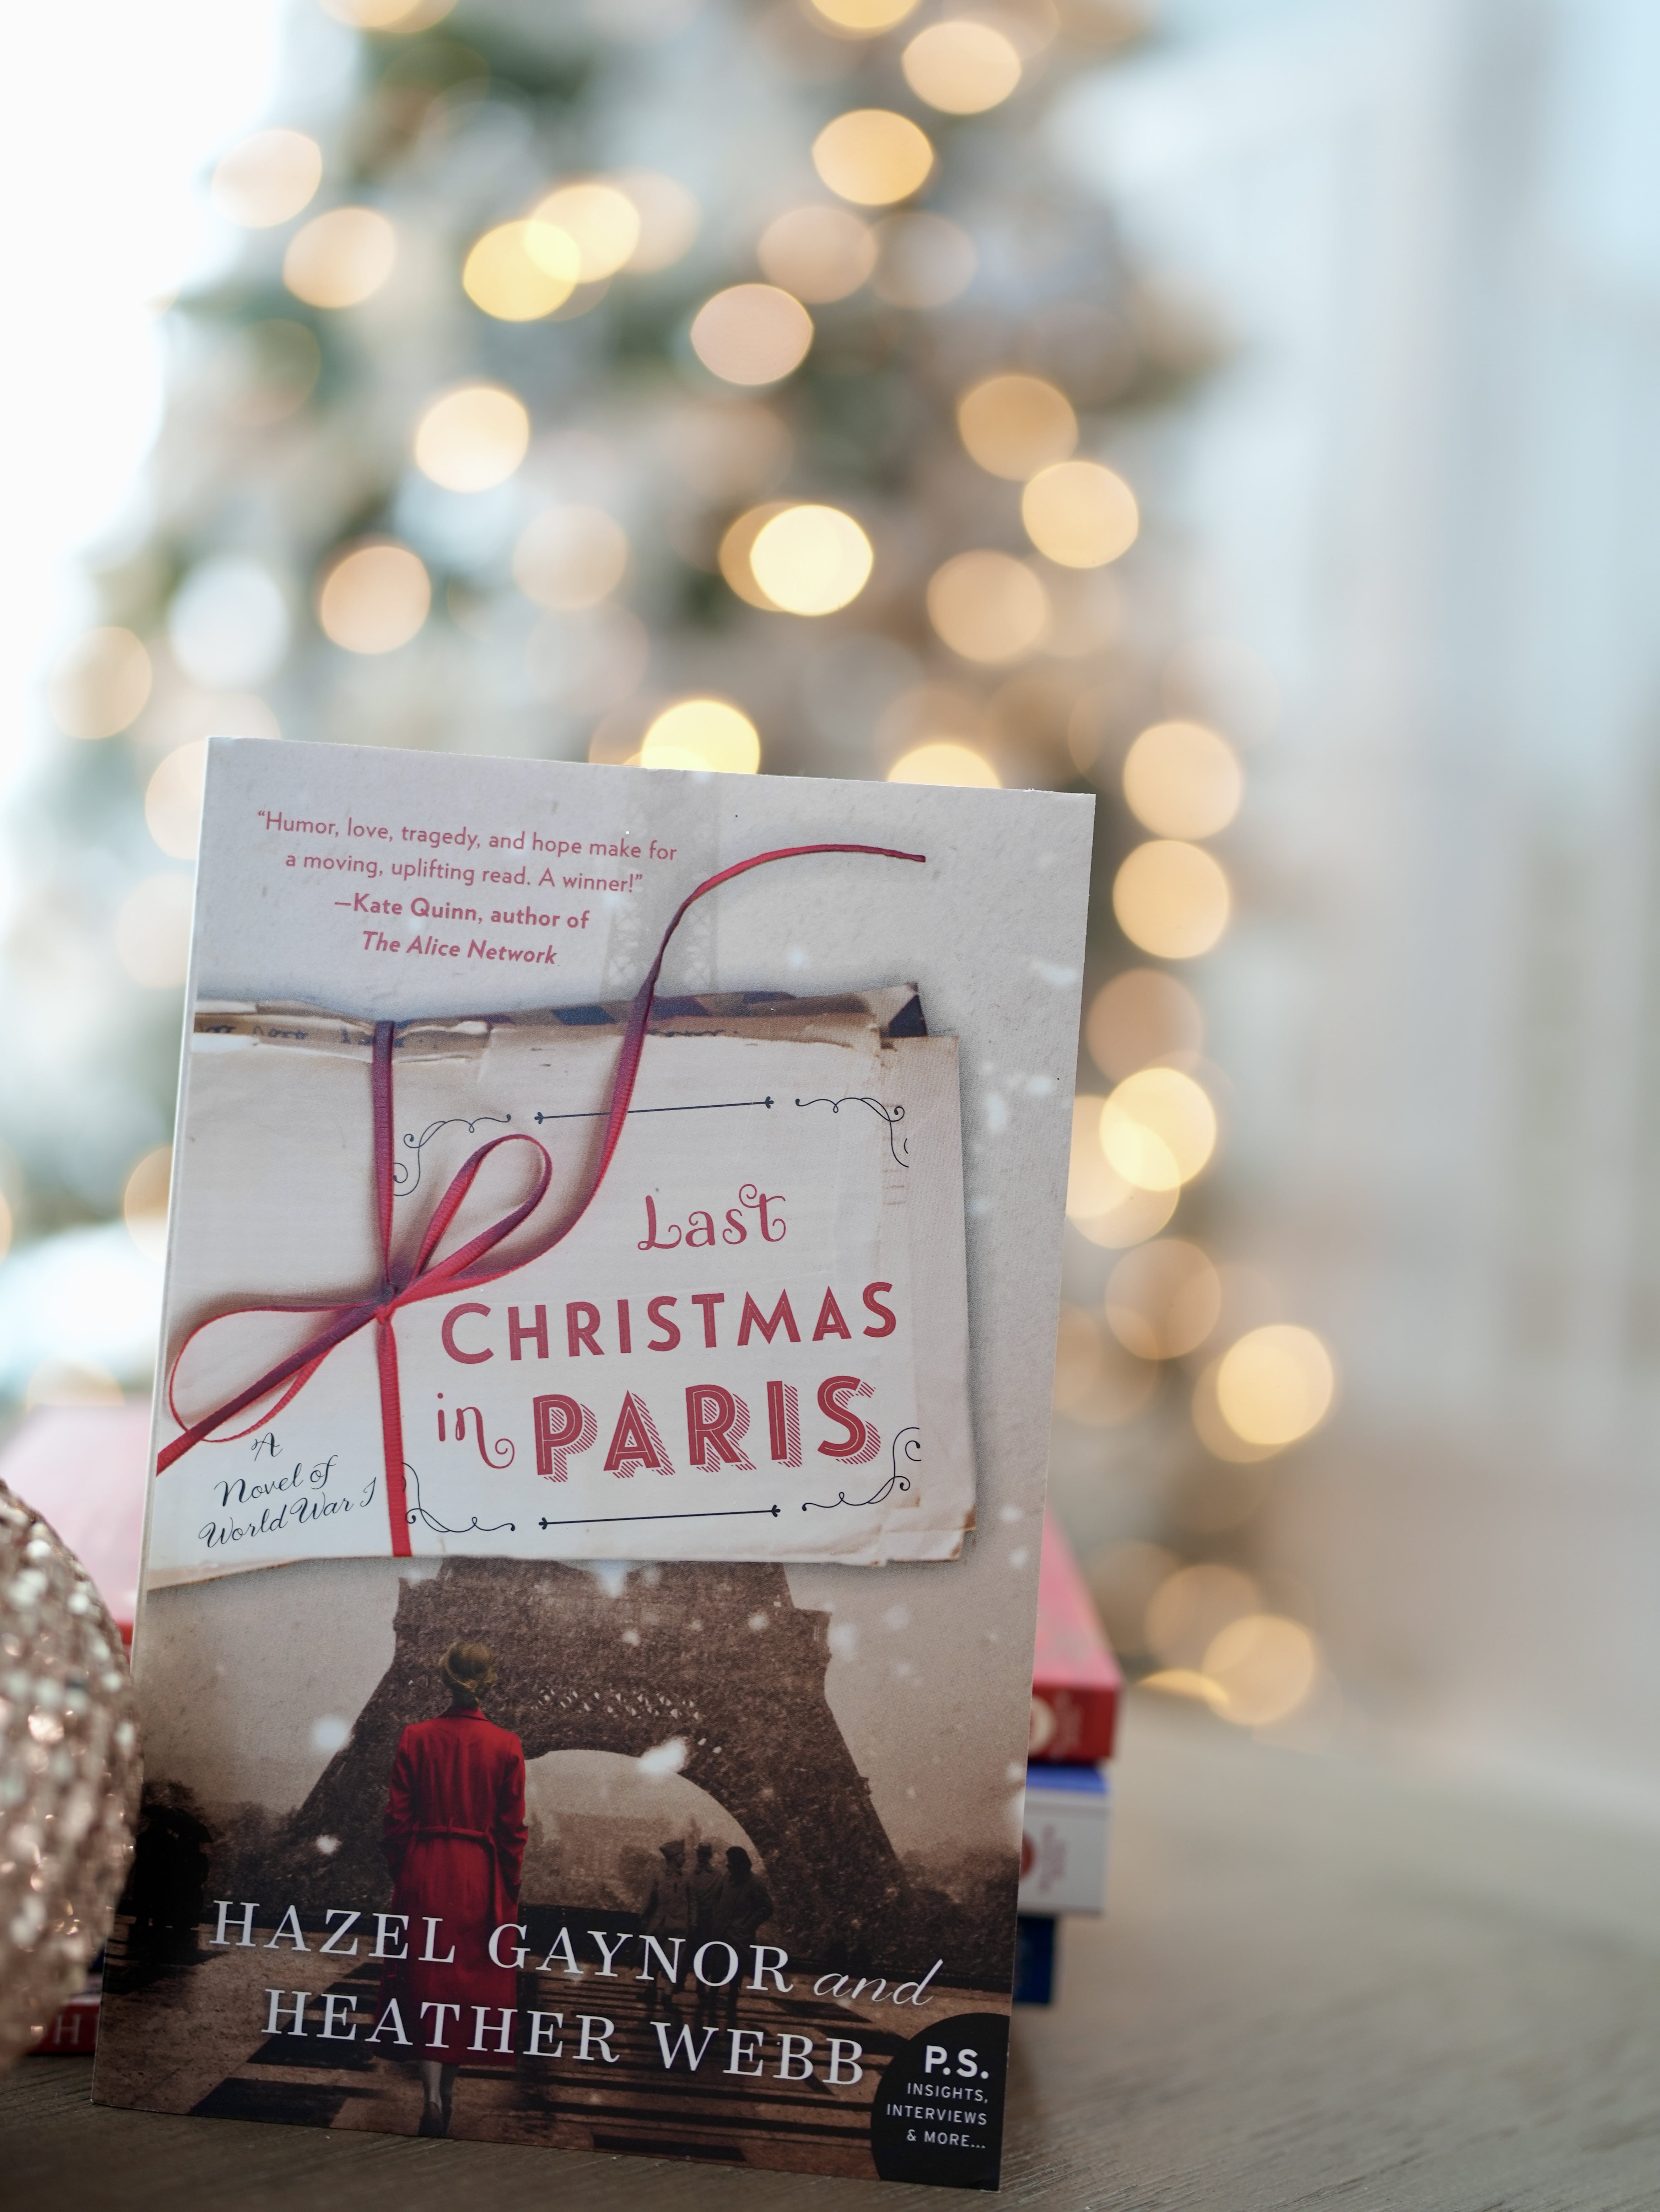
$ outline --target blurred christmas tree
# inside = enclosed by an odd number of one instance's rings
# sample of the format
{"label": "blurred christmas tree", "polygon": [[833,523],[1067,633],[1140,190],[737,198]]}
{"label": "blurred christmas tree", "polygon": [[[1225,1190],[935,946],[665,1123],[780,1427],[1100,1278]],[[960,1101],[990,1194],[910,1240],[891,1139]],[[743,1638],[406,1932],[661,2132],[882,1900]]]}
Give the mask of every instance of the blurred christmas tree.
{"label": "blurred christmas tree", "polygon": [[[1203,722],[1204,656],[1184,661],[1180,547],[1139,514],[1166,401],[1210,349],[1209,333],[1125,263],[1110,212],[1056,166],[1055,98],[1142,27],[1128,0],[300,0],[276,119],[219,161],[210,197],[237,243],[215,280],[175,308],[171,408],[154,462],[148,536],[100,577],[106,620],[73,648],[51,689],[61,743],[33,794],[26,842],[38,882],[19,972],[22,1040],[0,1090],[35,1230],[126,1208],[142,1239],[162,1203],[189,884],[208,732],[746,770],[1082,787],[1122,775],[1128,807],[1104,805],[1059,1394],[1075,1462],[1100,1487],[1100,1431],[1150,1402],[1163,1373],[1227,1331],[1222,1280],[1193,1231],[1162,1234],[1215,1143],[1197,1001],[1171,971],[1210,946],[1227,921],[1228,883],[1205,848],[1239,803],[1236,754]],[[1159,1463],[1226,1469],[1275,1445],[1230,1429],[1207,1369],[1196,1416],[1222,1458],[1203,1453],[1184,1417],[1157,1425]]]}

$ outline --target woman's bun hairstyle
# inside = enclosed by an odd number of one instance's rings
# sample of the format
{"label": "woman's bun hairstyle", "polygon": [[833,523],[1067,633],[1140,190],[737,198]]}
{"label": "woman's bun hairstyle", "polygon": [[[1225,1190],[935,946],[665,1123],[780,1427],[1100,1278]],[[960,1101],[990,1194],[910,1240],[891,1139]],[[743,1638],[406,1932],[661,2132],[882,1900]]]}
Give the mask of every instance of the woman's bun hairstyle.
{"label": "woman's bun hairstyle", "polygon": [[481,1700],[493,1686],[497,1676],[494,1653],[487,1644],[475,1640],[460,1640],[451,1645],[441,1662],[440,1673],[450,1686]]}

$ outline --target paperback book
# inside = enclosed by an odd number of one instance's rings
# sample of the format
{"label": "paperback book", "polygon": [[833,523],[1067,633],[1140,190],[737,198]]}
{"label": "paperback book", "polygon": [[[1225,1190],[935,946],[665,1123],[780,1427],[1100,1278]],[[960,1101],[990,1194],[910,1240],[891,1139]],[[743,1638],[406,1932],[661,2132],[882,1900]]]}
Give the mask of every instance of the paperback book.
{"label": "paperback book", "polygon": [[209,751],[135,1660],[148,1777],[136,1863],[108,1951],[94,2094],[107,2104],[995,2189],[999,2171],[1052,1349],[1091,823],[1087,799],[214,740]]}

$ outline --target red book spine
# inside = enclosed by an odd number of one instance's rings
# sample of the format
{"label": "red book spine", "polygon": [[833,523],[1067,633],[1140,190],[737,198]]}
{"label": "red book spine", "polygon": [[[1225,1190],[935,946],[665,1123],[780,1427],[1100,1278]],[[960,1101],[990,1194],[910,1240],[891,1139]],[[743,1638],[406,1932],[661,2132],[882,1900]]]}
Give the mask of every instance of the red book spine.
{"label": "red book spine", "polygon": [[1046,1512],[1041,1561],[1029,1749],[1032,1759],[1053,1764],[1097,1764],[1112,1755],[1122,1679],[1086,1583],[1059,1524]]}

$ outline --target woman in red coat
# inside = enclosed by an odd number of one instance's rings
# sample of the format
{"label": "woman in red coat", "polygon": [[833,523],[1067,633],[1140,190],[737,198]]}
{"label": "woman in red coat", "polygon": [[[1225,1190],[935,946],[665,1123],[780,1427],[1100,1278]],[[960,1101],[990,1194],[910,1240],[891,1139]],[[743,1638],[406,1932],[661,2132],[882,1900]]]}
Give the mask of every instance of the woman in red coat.
{"label": "woman in red coat", "polygon": [[524,1763],[519,1739],[487,1719],[481,1707],[496,1677],[494,1655],[482,1643],[463,1641],[451,1647],[440,1667],[451,1698],[446,1713],[403,1728],[394,1759],[383,1843],[393,1878],[393,1910],[408,1917],[407,1959],[397,1967],[395,1990],[410,2035],[420,2050],[425,2106],[418,2132],[441,2136],[448,2131],[455,2075],[461,2063],[512,2067],[518,1990],[514,1968],[493,1963],[489,1948],[495,1929],[513,1922],[525,1840]]}

